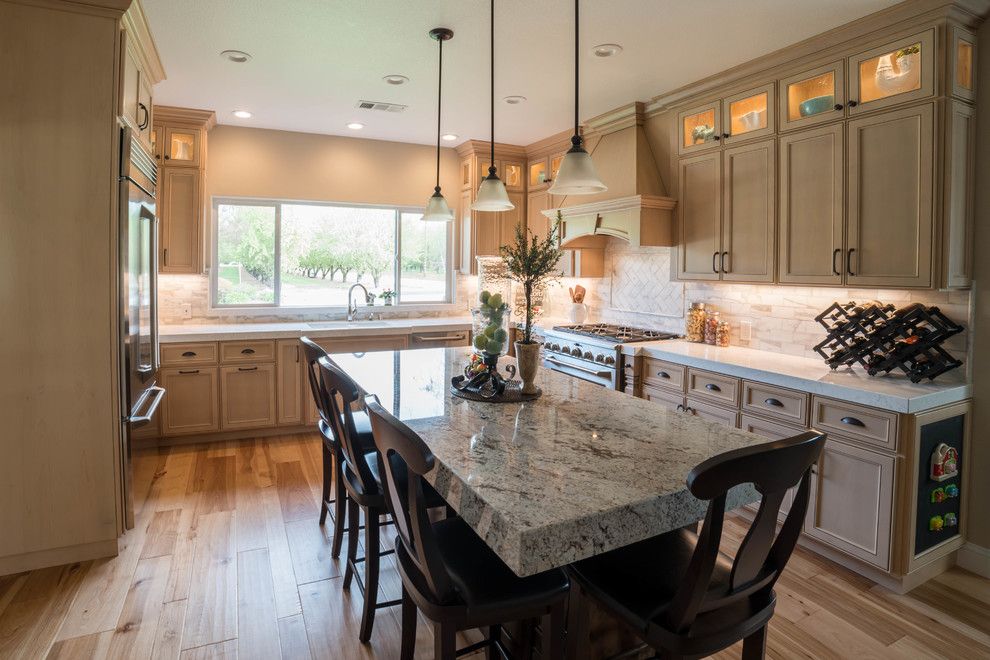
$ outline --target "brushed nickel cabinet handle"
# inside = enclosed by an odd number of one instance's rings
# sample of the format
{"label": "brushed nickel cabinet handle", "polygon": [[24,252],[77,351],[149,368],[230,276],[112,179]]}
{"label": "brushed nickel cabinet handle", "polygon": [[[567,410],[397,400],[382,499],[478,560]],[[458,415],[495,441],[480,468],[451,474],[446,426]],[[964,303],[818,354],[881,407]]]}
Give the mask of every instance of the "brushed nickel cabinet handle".
{"label": "brushed nickel cabinet handle", "polygon": [[847,425],[861,427],[866,427],[865,423],[857,418],[848,416],[841,418],[840,422]]}
{"label": "brushed nickel cabinet handle", "polygon": [[713,383],[709,383],[705,385],[705,388],[710,391],[717,392],[721,392],[721,388],[717,385]]}
{"label": "brushed nickel cabinet handle", "polygon": [[784,407],[782,402],[775,398],[767,398],[764,403],[767,405],[777,407]]}

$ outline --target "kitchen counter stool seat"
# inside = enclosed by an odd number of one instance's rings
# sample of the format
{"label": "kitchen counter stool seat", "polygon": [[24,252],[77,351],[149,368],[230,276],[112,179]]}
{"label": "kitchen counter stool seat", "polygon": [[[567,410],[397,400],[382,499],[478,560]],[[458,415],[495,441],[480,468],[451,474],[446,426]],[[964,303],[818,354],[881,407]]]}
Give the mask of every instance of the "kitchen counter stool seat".
{"label": "kitchen counter stool seat", "polygon": [[[584,600],[590,597],[631,628],[664,659],[710,656],[743,639],[743,659],[764,658],[767,626],[776,604],[773,588],[797,543],[809,500],[811,474],[825,443],[825,435],[813,430],[791,438],[742,448],[710,458],[693,469],[687,479],[688,488],[696,498],[710,502],[706,517],[698,534],[684,528],[575,563],[567,569],[573,581],[568,628],[568,656],[577,659],[588,634],[588,615]],[[759,510],[736,554],[732,559],[719,551],[728,490],[740,484],[750,484],[762,495]],[[783,525],[777,533],[778,513],[788,489],[798,487]]]}
{"label": "kitchen counter stool seat", "polygon": [[[432,522],[428,513],[426,483],[422,476],[434,469],[435,460],[426,443],[414,432],[388,412],[370,396],[366,401],[378,450],[377,456],[390,512],[396,524],[396,555],[403,586],[401,659],[409,660],[415,656],[417,608],[434,623],[435,659],[447,660],[484,648],[492,658],[496,651],[506,655],[500,636],[501,625],[508,622],[524,622],[524,636],[532,632],[532,621],[542,619],[543,659],[558,660],[563,657],[565,613],[570,583],[564,572],[556,569],[525,578],[517,577],[461,517]],[[455,646],[456,632],[472,628],[488,628],[487,639],[459,650]]]}

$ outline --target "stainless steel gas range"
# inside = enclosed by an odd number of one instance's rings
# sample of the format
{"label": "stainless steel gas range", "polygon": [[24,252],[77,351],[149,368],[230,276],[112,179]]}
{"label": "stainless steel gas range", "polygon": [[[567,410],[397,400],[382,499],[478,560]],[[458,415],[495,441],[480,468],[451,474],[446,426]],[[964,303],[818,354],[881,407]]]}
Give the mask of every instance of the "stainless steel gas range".
{"label": "stainless steel gas range", "polygon": [[547,368],[613,389],[620,389],[621,345],[631,343],[679,338],[675,334],[626,326],[601,323],[595,324],[556,326],[545,332],[543,347],[543,363]]}

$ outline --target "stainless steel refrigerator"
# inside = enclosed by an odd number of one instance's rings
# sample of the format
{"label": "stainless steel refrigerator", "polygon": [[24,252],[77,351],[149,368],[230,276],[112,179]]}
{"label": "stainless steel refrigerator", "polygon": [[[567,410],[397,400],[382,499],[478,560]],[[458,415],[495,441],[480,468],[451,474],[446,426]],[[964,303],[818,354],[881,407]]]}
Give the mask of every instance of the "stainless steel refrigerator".
{"label": "stainless steel refrigerator", "polygon": [[134,527],[130,431],[151,421],[166,392],[156,384],[159,359],[157,321],[157,259],[158,223],[156,211],[157,164],[128,127],[121,130],[121,150],[119,187],[120,225],[121,361],[122,442],[121,459],[124,522],[127,529]]}

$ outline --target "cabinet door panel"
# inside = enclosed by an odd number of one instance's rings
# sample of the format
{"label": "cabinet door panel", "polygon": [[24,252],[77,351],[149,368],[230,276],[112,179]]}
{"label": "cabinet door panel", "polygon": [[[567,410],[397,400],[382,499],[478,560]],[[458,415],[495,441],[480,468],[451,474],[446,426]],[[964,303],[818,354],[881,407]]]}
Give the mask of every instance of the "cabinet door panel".
{"label": "cabinet door panel", "polygon": [[772,84],[734,95],[723,100],[722,104],[723,116],[722,123],[724,140],[727,145],[747,139],[773,135],[776,126],[775,115],[776,103],[774,95],[774,85]]}
{"label": "cabinet door panel", "polygon": [[519,192],[509,192],[508,194],[509,199],[515,206],[514,210],[501,212],[498,214],[499,236],[499,247],[513,244],[515,240],[516,227],[523,223],[526,216],[526,194]]}
{"label": "cabinet door panel", "polygon": [[831,439],[826,444],[812,479],[811,497],[805,523],[805,533],[856,558],[886,570],[889,566],[892,515],[892,499],[895,459]]}
{"label": "cabinet door panel", "polygon": [[527,200],[526,216],[527,220],[527,230],[542,240],[549,234],[550,228],[550,220],[542,214],[542,211],[552,208],[551,197],[547,192],[529,193]]}
{"label": "cabinet door panel", "polygon": [[827,127],[816,128],[781,137],[779,149],[780,176],[778,278],[781,283],[826,284],[840,284],[842,280],[841,267],[843,242],[843,125],[835,124]]}
{"label": "cabinet door panel", "polygon": [[644,384],[642,388],[642,398],[660,405],[669,410],[676,412],[684,412],[684,398],[682,394],[661,390],[651,386]]}
{"label": "cabinet door panel", "polygon": [[732,428],[738,427],[738,418],[739,416],[737,411],[710,404],[691,397],[686,398],[686,405],[690,413],[698,417],[707,421],[717,423]]}
{"label": "cabinet door panel", "polygon": [[840,61],[822,67],[801,73],[779,81],[778,86],[780,97],[780,130],[784,131],[844,118],[845,90],[843,77],[844,63]]}
{"label": "cabinet door panel", "polygon": [[164,155],[165,165],[178,166],[199,167],[201,160],[201,131],[197,128],[180,128],[166,125]]}
{"label": "cabinet door panel", "polygon": [[933,105],[925,105],[892,111],[849,122],[848,183],[849,187],[847,220],[848,230],[846,269],[847,282],[854,285],[876,287],[928,287],[932,279],[933,179]]}
{"label": "cabinet door panel", "polygon": [[247,366],[221,367],[221,420],[223,430],[272,427],[276,421],[275,364],[258,364]]}
{"label": "cabinet door panel", "polygon": [[935,38],[934,29],[924,32],[851,57],[849,61],[850,116],[930,96],[934,93],[934,49]]}
{"label": "cabinet door panel", "polygon": [[715,148],[720,145],[722,129],[719,100],[685,111],[678,115],[679,135],[679,154],[687,154],[703,151]]}
{"label": "cabinet door panel", "polygon": [[727,149],[723,153],[724,209],[722,225],[722,249],[724,257],[719,260],[723,281],[773,282],[775,203],[775,144],[772,139],[753,144]]}
{"label": "cabinet door panel", "polygon": [[974,197],[976,185],[975,170],[976,121],[975,110],[971,105],[956,101],[947,103],[947,118],[943,183],[943,231],[942,287],[963,288],[970,286],[973,272],[973,251]]}
{"label": "cabinet door panel", "polygon": [[718,280],[719,276],[717,269],[717,260],[720,249],[721,201],[721,153],[714,153],[680,160],[679,193],[680,234],[678,271],[681,279]]}
{"label": "cabinet door panel", "polygon": [[170,436],[197,433],[215,432],[219,430],[219,406],[218,369],[214,367],[205,368],[201,367],[188,369],[174,368],[161,370],[160,375],[166,394],[163,404],[163,435]]}
{"label": "cabinet door panel", "polygon": [[198,170],[163,168],[161,180],[163,184],[164,207],[160,213],[161,221],[161,240],[160,271],[166,273],[198,273],[201,212],[200,174]]}
{"label": "cabinet door panel", "polygon": [[[743,413],[740,417],[740,429],[761,436],[771,441],[786,439],[799,435],[808,429],[804,427],[768,421]],[[786,519],[799,486],[794,486],[786,492],[778,514],[778,521],[782,522]],[[755,512],[759,509],[759,503],[747,505],[748,508]]]}
{"label": "cabinet door panel", "polygon": [[303,398],[308,393],[308,383],[304,368],[304,360],[299,341],[294,339],[278,340],[277,349],[277,389],[276,393],[277,409],[277,424],[291,426],[303,424],[302,410]]}

